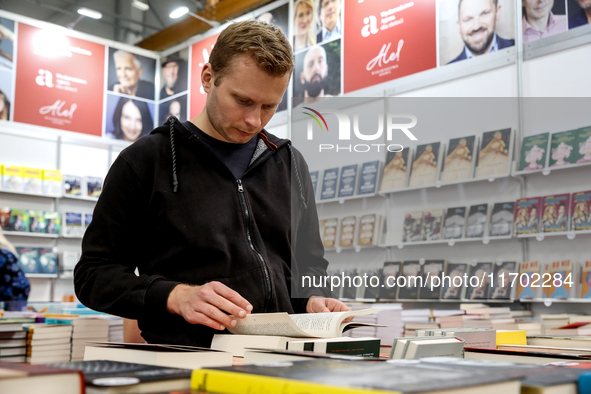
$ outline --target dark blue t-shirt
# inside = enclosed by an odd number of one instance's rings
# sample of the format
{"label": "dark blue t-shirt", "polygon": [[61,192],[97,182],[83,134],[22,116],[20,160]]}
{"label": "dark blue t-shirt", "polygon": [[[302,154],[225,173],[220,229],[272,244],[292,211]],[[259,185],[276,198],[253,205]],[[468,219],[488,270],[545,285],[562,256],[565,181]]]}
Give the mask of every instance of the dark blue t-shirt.
{"label": "dark blue t-shirt", "polygon": [[192,123],[190,121],[182,122],[190,131],[194,133],[202,139],[214,153],[227,167],[232,172],[236,179],[240,179],[248,167],[251,159],[255,151],[258,140],[258,137],[252,139],[248,142],[244,144],[238,144],[221,141],[212,137],[205,133]]}

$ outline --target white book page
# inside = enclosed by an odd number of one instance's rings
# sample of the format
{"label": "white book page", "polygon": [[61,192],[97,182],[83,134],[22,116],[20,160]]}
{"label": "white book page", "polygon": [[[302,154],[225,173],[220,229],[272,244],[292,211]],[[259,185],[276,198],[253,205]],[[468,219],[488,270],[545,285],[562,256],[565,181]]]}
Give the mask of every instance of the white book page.
{"label": "white book page", "polygon": [[228,329],[232,334],[251,335],[268,335],[277,336],[300,337],[313,337],[302,330],[295,324],[290,315],[284,312],[279,313],[259,314],[251,314],[242,319],[236,319],[238,323],[236,327],[228,327]]}

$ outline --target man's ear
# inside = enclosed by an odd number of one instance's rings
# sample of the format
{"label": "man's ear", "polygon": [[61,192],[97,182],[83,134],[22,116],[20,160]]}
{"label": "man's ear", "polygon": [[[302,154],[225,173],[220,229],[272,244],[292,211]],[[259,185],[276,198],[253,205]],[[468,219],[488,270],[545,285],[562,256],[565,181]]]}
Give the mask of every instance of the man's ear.
{"label": "man's ear", "polygon": [[496,22],[498,22],[500,18],[501,12],[501,8],[502,8],[500,4],[497,6],[496,15]]}
{"label": "man's ear", "polygon": [[212,86],[214,82],[213,71],[210,63],[206,63],[203,67],[201,74],[202,87],[206,93],[209,93]]}

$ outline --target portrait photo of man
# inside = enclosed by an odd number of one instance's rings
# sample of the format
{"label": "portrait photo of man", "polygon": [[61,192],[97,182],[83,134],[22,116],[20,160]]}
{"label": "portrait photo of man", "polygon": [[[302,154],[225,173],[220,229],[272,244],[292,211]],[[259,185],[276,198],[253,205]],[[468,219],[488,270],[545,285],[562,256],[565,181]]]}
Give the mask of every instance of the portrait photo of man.
{"label": "portrait photo of man", "polygon": [[188,70],[187,65],[188,49],[166,56],[161,63],[161,81],[160,100],[178,94],[187,90],[187,78]]}
{"label": "portrait photo of man", "polygon": [[559,33],[563,32],[567,30],[567,18],[565,14],[565,2],[561,0],[556,1],[552,0],[522,0],[522,20],[523,42],[527,43]]}
{"label": "portrait photo of man", "polygon": [[[309,103],[324,97],[332,97],[341,93],[340,40],[336,40],[322,45],[317,45],[310,47],[307,51],[296,54],[296,67],[294,75],[294,97],[304,97],[304,103]],[[295,105],[299,104],[294,101]]]}
{"label": "portrait photo of man", "polygon": [[320,24],[321,22],[319,33],[318,31],[316,42],[319,43],[341,37],[342,33],[341,13],[342,5],[341,0],[318,0],[319,16]]}
{"label": "portrait photo of man", "polygon": [[164,123],[169,116],[173,116],[182,121],[187,121],[187,96],[188,95],[184,94],[159,103],[159,123]]}
{"label": "portrait photo of man", "polygon": [[109,60],[108,89],[115,93],[140,97],[145,99],[154,100],[155,96],[155,87],[153,82],[155,78],[155,59],[151,59],[143,56],[136,55],[126,51],[109,48]]}
{"label": "portrait photo of man", "polygon": [[568,0],[567,9],[568,7],[568,28],[571,29],[582,26],[588,25],[591,21],[591,0]]}
{"label": "portrait photo of man", "polygon": [[513,19],[513,2],[509,0],[448,0],[440,4],[440,64],[450,64],[482,55],[495,52],[515,45]]}

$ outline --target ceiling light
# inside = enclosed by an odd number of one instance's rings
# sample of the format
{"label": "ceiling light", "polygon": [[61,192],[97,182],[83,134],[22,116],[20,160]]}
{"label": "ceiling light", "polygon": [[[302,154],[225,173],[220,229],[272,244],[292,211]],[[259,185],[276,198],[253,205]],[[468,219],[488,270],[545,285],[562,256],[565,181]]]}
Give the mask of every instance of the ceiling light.
{"label": "ceiling light", "polygon": [[81,15],[91,18],[96,19],[101,19],[102,17],[102,13],[99,12],[88,8],[83,8],[85,7],[78,9],[78,13]]}
{"label": "ceiling light", "polygon": [[189,9],[187,7],[183,6],[181,7],[180,7],[171,12],[170,17],[170,18],[175,19],[180,17],[188,13],[189,11]]}
{"label": "ceiling light", "polygon": [[148,4],[138,0],[132,0],[132,6],[142,11],[146,11],[150,8]]}

